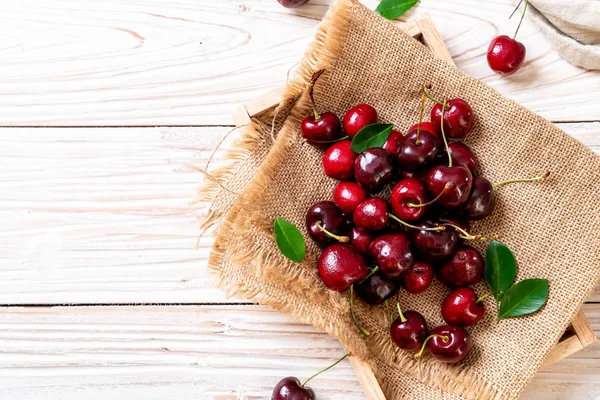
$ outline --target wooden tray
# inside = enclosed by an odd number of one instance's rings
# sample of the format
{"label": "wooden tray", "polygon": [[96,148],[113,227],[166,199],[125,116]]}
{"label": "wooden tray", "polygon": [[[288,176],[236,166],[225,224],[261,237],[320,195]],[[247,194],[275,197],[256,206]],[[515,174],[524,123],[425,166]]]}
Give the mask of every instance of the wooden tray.
{"label": "wooden tray", "polygon": [[[542,368],[553,364],[562,359],[583,349],[596,341],[596,335],[582,310],[580,310],[563,336],[549,354]],[[400,28],[423,43],[433,52],[435,56],[448,62],[454,64],[453,60],[431,18],[427,15],[404,23],[399,24]],[[279,104],[284,88],[276,88],[261,96],[238,107],[233,113],[233,118],[236,126],[240,127],[251,122],[251,118],[274,108]],[[367,364],[354,357],[348,357],[351,363],[368,399],[373,400],[385,400],[385,397],[373,372]]]}

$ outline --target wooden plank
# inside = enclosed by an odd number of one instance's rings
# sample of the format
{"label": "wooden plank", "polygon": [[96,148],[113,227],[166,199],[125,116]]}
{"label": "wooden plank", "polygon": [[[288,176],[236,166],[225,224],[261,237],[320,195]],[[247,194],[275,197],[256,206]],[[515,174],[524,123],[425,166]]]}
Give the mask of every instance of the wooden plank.
{"label": "wooden plank", "polygon": [[[0,187],[0,276],[0,304],[131,303],[230,302],[220,290],[213,288],[205,267],[212,243],[211,236],[204,236],[197,251],[193,249],[205,206],[189,207],[188,203],[202,180],[202,176],[187,166],[191,164],[203,167],[215,146],[231,128],[227,127],[204,128],[110,128],[96,129],[8,128],[0,129],[0,159],[5,160]],[[600,123],[587,124],[562,124],[558,126],[600,153]],[[221,148],[226,149],[236,135],[234,131]],[[219,165],[219,151],[212,169]],[[600,298],[597,291],[594,299]]]}
{"label": "wooden plank", "polygon": [[[286,376],[305,378],[339,358],[345,352],[336,340],[307,326],[293,321],[289,317],[262,306],[207,306],[203,307],[120,307],[0,308],[0,392],[8,399],[104,399],[108,398],[147,399],[164,399],[176,392],[179,398],[246,399],[266,399],[277,381]],[[596,399],[600,391],[600,343],[595,344],[539,372],[524,394],[523,399]],[[365,399],[348,360],[310,382],[320,399]],[[584,309],[596,332],[600,332],[600,305],[584,305]]]}
{"label": "wooden plank", "polygon": [[[231,124],[231,109],[285,83],[287,72],[301,57],[320,20],[334,0],[311,1],[307,6],[292,10],[283,8],[274,1],[248,0],[233,2],[201,0],[157,0],[152,2],[49,0],[40,8],[38,0],[8,0],[0,3],[0,45],[3,50],[0,56],[0,103],[4,111],[0,114],[0,125],[38,126],[113,125],[188,125]],[[484,55],[491,38],[500,33],[513,33],[517,21],[507,19],[514,5],[510,2],[464,0],[457,3],[422,0],[406,19],[430,13],[459,68],[491,85],[502,93],[549,119],[557,121],[599,121],[600,72],[583,71],[561,60],[529,20],[525,19],[519,35],[528,49],[527,61],[522,71],[509,78],[498,77],[489,70]],[[366,5],[374,9],[378,0],[364,0]]]}

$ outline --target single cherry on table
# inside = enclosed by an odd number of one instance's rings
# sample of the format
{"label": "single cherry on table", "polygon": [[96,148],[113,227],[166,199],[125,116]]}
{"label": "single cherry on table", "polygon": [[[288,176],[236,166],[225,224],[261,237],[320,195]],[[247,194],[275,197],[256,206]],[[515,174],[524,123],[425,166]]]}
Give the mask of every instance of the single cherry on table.
{"label": "single cherry on table", "polygon": [[468,287],[464,287],[455,290],[448,294],[442,303],[441,312],[444,321],[450,325],[465,326],[473,325],[482,319],[485,311],[483,302],[483,298],[478,298],[472,288]]}
{"label": "single cherry on table", "polygon": [[415,352],[421,348],[427,336],[427,325],[423,316],[416,311],[409,310],[404,312],[403,313],[398,304],[399,317],[396,318],[391,325],[390,330],[390,334],[393,341],[399,348],[406,351]]}
{"label": "single cherry on table", "polygon": [[493,39],[488,47],[486,56],[489,67],[495,72],[501,75],[507,76],[516,72],[523,65],[526,55],[526,48],[522,43],[506,35],[500,35]]}
{"label": "single cherry on table", "polygon": [[343,128],[348,136],[353,137],[363,128],[377,122],[377,113],[375,108],[368,104],[360,104],[348,110],[343,119]]}
{"label": "single cherry on table", "polygon": [[338,243],[331,245],[324,250],[318,260],[318,268],[320,276],[325,286],[332,290],[343,292],[350,288],[353,284],[361,281],[367,277],[368,273],[368,266],[363,256],[359,253],[349,244]]}
{"label": "single cherry on table", "polygon": [[350,149],[352,142],[349,140],[342,140],[344,141],[337,142],[330,146],[323,154],[322,163],[325,174],[329,177],[341,181],[354,180],[354,164],[358,154]]}
{"label": "single cherry on table", "polygon": [[307,212],[306,217],[306,225],[308,233],[315,242],[321,246],[325,246],[332,243],[341,242],[348,242],[350,239],[346,236],[348,232],[348,227],[347,222],[339,208],[332,201],[321,201],[312,205]]}
{"label": "single cherry on table", "polygon": [[354,174],[356,181],[370,193],[376,193],[380,191],[388,184],[395,180],[398,174],[397,158],[394,154],[382,148],[369,148],[360,153],[355,160],[354,169]]}
{"label": "single cherry on table", "polygon": [[478,250],[468,245],[459,245],[451,259],[439,267],[437,273],[438,279],[444,284],[450,287],[463,287],[473,285],[481,281],[484,274],[484,258]]}

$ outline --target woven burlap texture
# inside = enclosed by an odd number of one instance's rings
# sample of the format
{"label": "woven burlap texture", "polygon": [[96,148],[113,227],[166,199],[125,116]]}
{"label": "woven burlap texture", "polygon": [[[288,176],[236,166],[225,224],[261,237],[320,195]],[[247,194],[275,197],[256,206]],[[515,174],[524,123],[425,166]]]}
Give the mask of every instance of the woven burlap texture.
{"label": "woven burlap texture", "polygon": [[[389,399],[517,398],[569,324],[600,278],[600,160],[594,153],[545,120],[435,57],[420,43],[354,0],[339,0],[328,12],[275,113],[277,117],[273,133],[258,120],[241,129],[241,140],[228,151],[231,163],[212,173],[214,178],[199,191],[198,200],[212,202],[203,230],[215,225],[216,239],[209,262],[218,287],[233,295],[271,305],[338,338],[348,350],[370,363]],[[415,360],[401,351],[394,363],[388,338],[385,308],[356,303],[357,318],[372,332],[369,338],[360,334],[350,319],[348,295],[327,290],[321,282],[315,265],[320,251],[311,241],[304,227],[305,211],[316,201],[329,200],[336,182],[323,175],[320,152],[302,141],[299,129],[301,119],[311,112],[304,89],[312,72],[323,67],[327,70],[314,88],[320,110],[342,114],[357,103],[371,103],[378,111],[380,120],[405,130],[417,121],[421,84],[432,83],[432,92],[439,98],[462,97],[471,104],[476,115],[474,129],[465,141],[477,154],[483,175],[493,182],[516,177],[534,176],[549,169],[552,176],[542,183],[508,185],[497,190],[497,205],[491,217],[474,225],[473,232],[497,233],[514,252],[518,261],[518,279],[545,278],[550,280],[550,295],[547,305],[533,316],[496,322],[493,299],[486,299],[487,316],[470,330],[475,345],[467,359],[458,365],[445,365],[428,356]],[[300,265],[281,256],[273,239],[272,226],[275,216],[285,218],[300,228],[307,240],[307,255]],[[401,291],[398,298],[403,308],[421,311],[431,328],[442,323],[439,306],[448,289],[435,282],[426,293],[414,296]],[[484,284],[474,287],[478,294],[487,293]]]}

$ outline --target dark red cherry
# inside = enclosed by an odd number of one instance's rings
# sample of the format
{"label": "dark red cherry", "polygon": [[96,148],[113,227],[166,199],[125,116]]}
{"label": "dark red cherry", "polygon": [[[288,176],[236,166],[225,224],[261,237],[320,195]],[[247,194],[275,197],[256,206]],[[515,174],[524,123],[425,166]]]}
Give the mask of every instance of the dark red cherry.
{"label": "dark red cherry", "polygon": [[368,275],[368,266],[364,259],[350,244],[338,244],[329,245],[322,253],[318,261],[318,265],[319,273],[323,282],[329,289],[342,292],[348,289],[353,284],[361,281]]}
{"label": "dark red cherry", "polygon": [[279,3],[283,6],[287,8],[296,8],[308,2],[310,0],[278,0]]}
{"label": "dark red cherry", "polygon": [[416,171],[425,169],[433,163],[438,153],[438,149],[439,145],[435,137],[430,133],[424,130],[421,130],[417,137],[417,131],[409,131],[405,137],[404,135],[398,154],[398,162],[401,169],[411,171]]}
{"label": "dark red cherry", "polygon": [[401,132],[396,130],[392,130],[390,134],[390,135],[386,141],[383,146],[383,148],[389,151],[393,154],[397,155],[400,148],[400,141],[402,140],[403,136]]}
{"label": "dark red cherry", "polygon": [[279,382],[275,387],[272,394],[271,400],[315,400],[316,396],[314,392],[311,388],[307,387],[302,387],[300,381],[295,377],[286,377]]}
{"label": "dark red cherry", "polygon": [[478,301],[478,298],[472,288],[467,287],[454,290],[443,300],[441,308],[441,313],[444,320],[450,325],[465,326],[469,326],[474,324],[481,320],[484,314],[484,305],[482,301]]}
{"label": "dark red cherry", "polygon": [[351,140],[345,140],[333,144],[327,149],[323,155],[322,162],[325,174],[331,178],[342,181],[351,180],[354,178],[354,164],[357,154],[350,149],[351,144]]}
{"label": "dark red cherry", "polygon": [[352,227],[349,234],[350,240],[350,244],[360,253],[364,255],[368,255],[368,248],[374,237],[374,236],[369,233],[364,231],[361,229],[356,227]]}
{"label": "dark red cherry", "polygon": [[423,121],[423,122],[415,124],[406,132],[409,132],[415,130],[420,126],[421,130],[427,131],[435,137],[440,147],[443,146],[443,141],[442,136],[438,133],[436,128],[431,122]]}
{"label": "dark red cherry", "polygon": [[439,280],[446,285],[452,287],[460,287],[473,285],[481,281],[484,273],[484,259],[480,252],[471,246],[465,245],[458,245],[452,258],[438,268],[437,273]]}
{"label": "dark red cherry", "polygon": [[[421,230],[412,230],[412,242],[414,246],[424,259],[432,262],[445,260],[451,257],[454,253],[458,240],[458,236],[455,229],[446,226],[444,230],[438,231],[419,229]],[[434,228],[443,225],[438,221],[425,221],[417,225],[423,228]]]}
{"label": "dark red cherry", "polygon": [[[467,102],[458,98],[447,100],[446,110],[444,113],[444,133],[447,138],[459,139],[464,137],[471,131],[473,124],[473,111]],[[442,104],[436,104],[431,111],[431,121],[439,135],[441,135]]]}
{"label": "dark red cherry", "polygon": [[353,137],[364,127],[373,124],[377,122],[377,113],[374,107],[367,104],[360,104],[348,110],[343,119],[343,127],[348,136]]}
{"label": "dark red cherry", "polygon": [[473,177],[469,169],[465,166],[461,165],[449,167],[441,164],[430,169],[426,178],[426,185],[431,197],[435,198],[439,196],[437,203],[443,207],[449,209],[457,208],[463,205],[467,200],[471,190]]}
{"label": "dark red cherry", "polygon": [[472,189],[467,201],[464,205],[463,208],[468,218],[472,220],[479,220],[484,218],[491,214],[495,205],[495,197],[492,183],[488,179],[478,176],[473,179]]}
{"label": "dark red cherry", "polygon": [[395,294],[398,288],[396,283],[386,278],[378,271],[366,279],[361,283],[355,286],[356,291],[360,298],[367,303],[373,305],[380,304]]}
{"label": "dark red cherry", "polygon": [[391,338],[398,347],[406,351],[416,352],[421,348],[427,336],[427,326],[424,318],[420,313],[410,310],[402,313],[402,315],[395,319],[392,324],[390,330]]}
{"label": "dark red cherry", "polygon": [[321,246],[325,246],[329,244],[338,242],[340,239],[334,236],[345,237],[342,241],[348,241],[347,235],[348,231],[348,226],[346,221],[339,208],[332,201],[321,201],[312,205],[307,212],[306,217],[306,225],[308,233],[315,242]]}
{"label": "dark red cherry", "polygon": [[489,45],[487,52],[487,60],[488,64],[493,71],[499,74],[506,76],[516,72],[523,64],[526,54],[526,49],[524,45],[516,40],[506,35],[502,35],[494,38]]}
{"label": "dark red cherry", "polygon": [[359,154],[355,161],[354,168],[354,174],[356,181],[364,187],[368,192],[373,193],[379,192],[387,184],[392,182],[397,176],[398,170],[396,156],[387,150],[380,148],[371,148],[365,150]]}
{"label": "dark red cherry", "polygon": [[419,294],[425,292],[430,286],[432,284],[434,272],[433,266],[429,263],[422,261],[415,261],[409,271],[402,277],[403,286],[410,294]]}
{"label": "dark red cherry", "polygon": [[437,327],[430,332],[430,338],[427,342],[427,348],[435,358],[443,362],[450,363],[456,363],[465,359],[472,347],[472,342],[469,334],[463,327],[448,325]]}
{"label": "dark red cherry", "polygon": [[[478,171],[478,162],[470,148],[462,142],[450,142],[448,146],[452,159],[453,165],[463,165],[467,167],[471,171],[472,175],[476,175]],[[444,149],[444,157],[447,161],[447,153]]]}
{"label": "dark red cherry", "polygon": [[328,112],[321,114],[317,121],[313,115],[304,118],[301,124],[301,128],[302,136],[313,146],[319,148],[328,148],[332,143],[322,143],[333,141],[339,137],[341,130],[341,125],[338,117],[333,113]]}
{"label": "dark red cherry", "polygon": [[409,270],[413,263],[413,255],[409,239],[405,234],[399,233],[393,233],[381,236],[374,239],[369,246],[368,253],[370,257],[379,267],[384,276],[390,279],[397,279],[401,277],[403,273]]}
{"label": "dark red cherry", "polygon": [[387,227],[389,218],[387,201],[379,197],[372,197],[364,201],[358,205],[353,214],[353,221],[356,226],[357,227],[368,232],[380,230]]}
{"label": "dark red cherry", "polygon": [[364,188],[356,182],[340,182],[334,187],[333,196],[333,201],[343,213],[352,214],[358,205],[367,198],[367,194]]}
{"label": "dark red cherry", "polygon": [[426,210],[427,206],[419,207],[410,206],[427,203],[427,191],[424,184],[420,181],[414,178],[409,178],[402,180],[396,184],[391,193],[390,203],[394,215],[404,221],[410,222],[419,220],[424,214]]}

